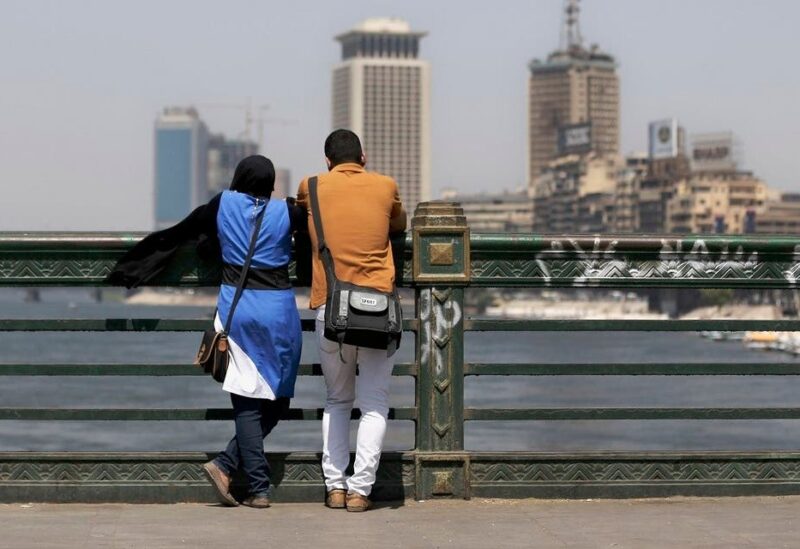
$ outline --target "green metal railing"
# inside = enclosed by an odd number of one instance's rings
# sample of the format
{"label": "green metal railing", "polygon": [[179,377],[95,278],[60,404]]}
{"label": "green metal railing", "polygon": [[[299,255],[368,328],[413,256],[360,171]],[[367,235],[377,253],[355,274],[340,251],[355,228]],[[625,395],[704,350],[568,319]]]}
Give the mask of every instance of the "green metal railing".
{"label": "green metal railing", "polygon": [[[799,320],[489,320],[464,317],[464,292],[467,287],[532,288],[796,288],[800,269],[800,240],[784,237],[614,237],[503,235],[470,235],[460,208],[452,203],[424,203],[416,209],[411,237],[406,242],[401,284],[415,289],[416,317],[406,320],[405,329],[414,334],[415,361],[395,366],[394,375],[414,377],[416,390],[415,406],[391,409],[390,419],[415,421],[415,449],[383,456],[375,493],[376,498],[493,496],[498,497],[622,497],[685,494],[800,494],[800,452],[604,453],[473,452],[464,450],[464,421],[549,420],[731,420],[800,419],[800,407],[582,408],[472,408],[464,405],[464,379],[469,376],[800,376],[799,363],[511,363],[474,363],[464,360],[464,337],[467,332],[685,331],[800,330]],[[48,453],[0,452],[0,501],[176,501],[209,499],[211,494],[198,469],[208,453]],[[0,286],[100,286],[117,258],[143,235],[0,233]],[[0,402],[0,420],[182,421],[231,419],[228,409],[98,409],[4,408]],[[0,319],[0,331],[199,332],[207,327],[209,319],[121,319]],[[190,376],[201,374],[189,364],[75,364],[65,359],[63,364],[0,364],[0,376]],[[319,499],[324,488],[317,454],[299,452],[271,456],[278,500]],[[190,250],[184,250],[155,285],[185,287],[218,285],[219,266],[200,262]],[[287,420],[318,420],[323,413],[320,408],[290,409]],[[320,375],[319,364],[302,364],[300,375]],[[303,330],[313,330],[313,321],[303,321]]]}

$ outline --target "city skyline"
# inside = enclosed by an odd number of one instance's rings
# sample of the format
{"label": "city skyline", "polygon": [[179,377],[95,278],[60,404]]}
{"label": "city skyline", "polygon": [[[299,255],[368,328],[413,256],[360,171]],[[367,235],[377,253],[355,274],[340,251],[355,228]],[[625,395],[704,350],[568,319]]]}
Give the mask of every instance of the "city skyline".
{"label": "city skyline", "polygon": [[[558,45],[562,1],[509,2],[506,14],[496,14],[470,2],[444,2],[442,9],[430,10],[421,2],[355,2],[352,11],[283,7],[270,10],[253,3],[236,3],[223,15],[205,3],[166,6],[146,2],[136,7],[62,7],[56,4],[12,3],[3,6],[3,58],[8,84],[0,94],[0,115],[4,123],[0,175],[6,188],[20,187],[50,196],[56,204],[30,207],[14,192],[0,209],[6,229],[147,229],[152,218],[152,119],[163,105],[196,104],[209,126],[233,136],[241,132],[240,113],[204,112],[202,102],[251,96],[272,106],[271,114],[302,119],[296,128],[267,128],[266,151],[277,163],[290,168],[295,179],[323,169],[321,145],[330,125],[330,69],[339,54],[333,36],[372,15],[396,15],[429,32],[420,54],[432,63],[433,197],[444,187],[456,186],[465,191],[493,191],[525,185],[525,83],[529,60],[544,57]],[[789,59],[798,44],[789,22],[800,10],[793,2],[774,2],[770,9],[713,0],[698,3],[678,0],[666,8],[655,3],[619,1],[613,9],[585,0],[581,22],[586,36],[614,55],[620,65],[622,88],[622,153],[646,150],[648,121],[676,116],[691,134],[730,129],[741,138],[746,153],[743,167],[754,171],[773,187],[797,191],[796,162],[792,149],[800,140],[794,121],[800,118],[794,97],[800,90],[800,80]],[[89,201],[96,210],[67,215]],[[179,14],[190,34],[172,24]],[[214,32],[231,40],[204,40]],[[241,12],[259,12],[266,17],[241,17]],[[741,35],[758,37],[742,45]],[[293,41],[306,41],[300,48],[289,47]],[[162,38],[168,30],[178,38]]]}

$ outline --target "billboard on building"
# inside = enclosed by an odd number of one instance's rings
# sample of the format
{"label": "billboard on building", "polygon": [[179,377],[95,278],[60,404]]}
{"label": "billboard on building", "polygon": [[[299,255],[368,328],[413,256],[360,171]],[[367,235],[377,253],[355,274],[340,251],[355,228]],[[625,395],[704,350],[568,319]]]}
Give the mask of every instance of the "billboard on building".
{"label": "billboard on building", "polygon": [[673,118],[656,121],[649,124],[649,155],[651,159],[655,159],[674,158],[678,156],[680,148],[678,120]]}
{"label": "billboard on building", "polygon": [[692,153],[691,157],[693,171],[736,171],[738,164],[738,147],[734,135],[729,132],[697,135],[692,137]]}
{"label": "billboard on building", "polygon": [[580,124],[572,124],[559,127],[558,139],[559,147],[559,155],[578,154],[589,153],[592,149],[592,136],[591,123],[582,123]]}

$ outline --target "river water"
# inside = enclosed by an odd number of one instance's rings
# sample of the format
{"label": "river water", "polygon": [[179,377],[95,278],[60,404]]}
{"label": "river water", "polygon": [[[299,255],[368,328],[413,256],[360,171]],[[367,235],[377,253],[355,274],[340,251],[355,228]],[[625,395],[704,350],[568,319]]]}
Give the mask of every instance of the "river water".
{"label": "river water", "polygon": [[[521,377],[484,376],[466,378],[465,397],[467,407],[800,407],[800,378],[767,376],[698,377],[616,376]],[[800,420],[733,421],[654,420],[648,421],[552,421],[466,422],[465,447],[472,450],[603,451],[796,450],[800,448]],[[754,362],[795,361],[789,355],[745,349],[741,342],[711,342],[691,333],[580,332],[576,333],[467,333],[464,360],[476,362],[692,362],[703,361]],[[228,396],[208,377],[0,377],[0,407],[127,408],[200,408],[229,406]],[[71,422],[0,421],[0,451],[74,451],[219,450],[232,434],[233,422]],[[198,344],[199,333],[0,333],[3,362],[190,363]],[[198,318],[211,315],[211,309],[194,307],[134,306],[111,302],[93,303],[86,292],[77,290],[46,290],[40,303],[23,303],[21,290],[0,289],[0,317],[9,318]],[[280,423],[266,443],[269,451],[321,449],[319,421],[289,421]],[[325,389],[320,377],[300,377],[294,407],[322,407]],[[389,424],[387,450],[413,448],[413,423],[396,421]],[[414,406],[413,379],[393,378],[391,406]],[[318,362],[312,334],[305,334],[302,362]],[[412,362],[413,345],[409,337],[397,355],[400,362]]]}

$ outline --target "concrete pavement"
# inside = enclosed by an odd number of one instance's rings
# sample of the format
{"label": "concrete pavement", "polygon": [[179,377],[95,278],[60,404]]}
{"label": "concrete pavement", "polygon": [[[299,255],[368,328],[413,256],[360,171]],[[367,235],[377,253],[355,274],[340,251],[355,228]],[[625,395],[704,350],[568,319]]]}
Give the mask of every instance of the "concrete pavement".
{"label": "concrete pavement", "polygon": [[800,547],[800,497],[757,497],[749,498],[679,498],[644,500],[595,500],[567,501],[533,500],[409,501],[380,506],[364,515],[326,509],[320,504],[275,504],[271,509],[229,508],[199,504],[155,505],[106,504],[20,504],[0,505],[0,548],[16,549],[79,548],[179,548],[265,547],[338,549],[397,548],[613,547],[618,548],[676,547],[753,547]]}

